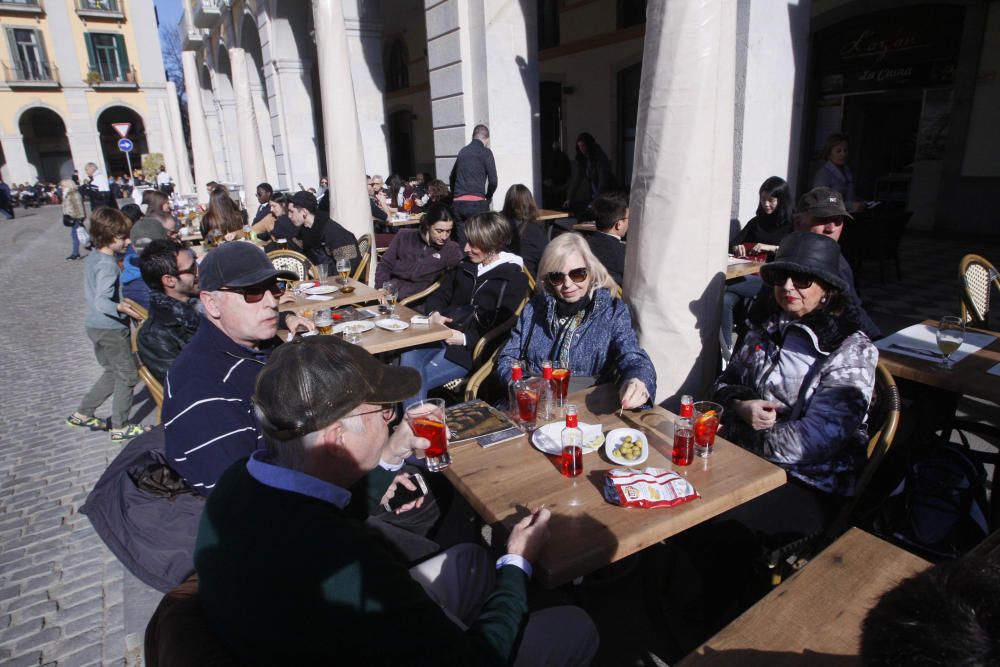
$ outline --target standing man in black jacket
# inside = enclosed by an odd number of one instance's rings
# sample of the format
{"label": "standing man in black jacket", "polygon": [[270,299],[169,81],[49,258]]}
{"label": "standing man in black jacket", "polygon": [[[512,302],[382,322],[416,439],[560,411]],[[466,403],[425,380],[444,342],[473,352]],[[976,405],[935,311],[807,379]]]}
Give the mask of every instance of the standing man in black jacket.
{"label": "standing man in black jacket", "polygon": [[472,141],[459,152],[450,175],[450,185],[453,196],[453,209],[458,243],[463,248],[467,240],[465,233],[465,220],[470,217],[490,210],[490,202],[498,184],[495,160],[490,148],[490,139],[489,130],[486,125],[480,124],[473,129]]}

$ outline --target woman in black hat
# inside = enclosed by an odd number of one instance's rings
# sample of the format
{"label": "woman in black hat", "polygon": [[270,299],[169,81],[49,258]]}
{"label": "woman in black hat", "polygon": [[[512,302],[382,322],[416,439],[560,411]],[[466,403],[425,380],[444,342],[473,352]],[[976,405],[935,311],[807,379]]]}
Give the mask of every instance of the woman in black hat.
{"label": "woman in black hat", "polygon": [[824,527],[843,499],[852,494],[857,473],[864,461],[868,437],[864,423],[874,384],[878,352],[862,329],[856,308],[843,296],[847,286],[838,270],[840,253],[836,242],[819,234],[795,231],[783,240],[774,261],[761,268],[761,277],[771,288],[768,305],[751,325],[746,342],[713,387],[713,399],[725,407],[726,437],[788,470],[790,483],[781,495],[795,495],[790,512],[804,535]]}

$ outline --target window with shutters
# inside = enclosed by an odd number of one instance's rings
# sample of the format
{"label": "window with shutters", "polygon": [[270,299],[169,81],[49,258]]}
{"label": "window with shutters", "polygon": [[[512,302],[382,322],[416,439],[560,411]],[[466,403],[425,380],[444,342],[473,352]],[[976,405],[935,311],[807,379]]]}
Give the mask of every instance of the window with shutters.
{"label": "window with shutters", "polygon": [[20,28],[6,27],[6,33],[12,64],[4,66],[6,71],[6,79],[9,83],[22,82],[50,82],[55,81],[54,72],[48,61],[41,33],[37,30],[29,28]]}
{"label": "window with shutters", "polygon": [[92,32],[84,34],[90,63],[90,74],[87,79],[93,84],[134,84],[134,73],[129,64],[123,36],[117,33],[103,33]]}

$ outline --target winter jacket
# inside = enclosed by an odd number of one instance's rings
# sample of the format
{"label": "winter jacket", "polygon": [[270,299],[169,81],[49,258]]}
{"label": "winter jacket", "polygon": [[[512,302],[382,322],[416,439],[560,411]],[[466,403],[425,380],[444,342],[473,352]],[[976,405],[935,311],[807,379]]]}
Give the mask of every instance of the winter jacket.
{"label": "winter jacket", "polygon": [[459,152],[450,174],[449,181],[451,191],[454,197],[469,195],[480,196],[487,200],[491,200],[497,188],[498,180],[494,156],[481,140],[473,139],[469,144],[462,148]]}
{"label": "winter jacket", "polygon": [[426,308],[428,313],[437,311],[449,317],[449,307],[475,303],[477,313],[472,325],[465,329],[466,345],[448,345],[445,358],[468,369],[472,368],[472,352],[479,339],[486,333],[511,317],[528,292],[527,278],[522,269],[523,263],[520,257],[502,251],[494,263],[486,267],[464,258],[442,282],[442,286],[427,297]]}
{"label": "winter jacket", "polygon": [[771,245],[780,245],[782,239],[794,230],[790,220],[782,222],[776,214],[758,214],[747,223],[730,241],[730,247],[745,243],[761,243]]}
{"label": "winter jacket", "polygon": [[331,270],[336,261],[335,257],[338,252],[343,252],[350,258],[352,275],[357,269],[361,260],[361,256],[356,237],[349,231],[331,218],[324,211],[318,211],[311,227],[301,227],[301,236],[305,253],[313,264],[331,264]]}
{"label": "winter jacket", "polygon": [[509,220],[512,230],[512,240],[509,248],[511,252],[521,257],[527,269],[531,272],[532,276],[537,278],[537,268],[548,241],[548,237],[542,224],[536,222],[517,220]]}
{"label": "winter jacket", "polygon": [[851,169],[845,165],[842,169],[828,160],[814,175],[812,187],[828,187],[840,193],[844,200],[844,205],[849,209],[856,201],[853,175]]}
{"label": "winter jacket", "polygon": [[585,309],[581,320],[573,333],[566,360],[560,359],[557,344],[563,330],[569,322],[560,326],[555,307],[557,298],[547,293],[537,294],[526,306],[498,358],[497,375],[504,384],[509,381],[512,362],[521,360],[527,374],[541,374],[541,363],[547,360],[567,362],[573,377],[595,377],[598,383],[613,381],[617,372],[620,384],[634,378],[642,381],[652,398],[656,393],[656,372],[648,355],[639,345],[628,307],[621,299],[613,298],[607,288],[599,288],[593,292],[591,303]]}
{"label": "winter jacket", "polygon": [[[868,437],[865,421],[873,391],[878,352],[854,317],[836,317],[818,310],[798,320],[790,320],[782,313],[774,315],[748,332],[745,343],[716,382],[712,392],[713,399],[725,407],[724,418],[727,438],[786,469],[790,474],[821,491],[844,496],[852,495],[857,472],[865,460]],[[779,402],[776,425],[768,429],[755,431],[732,412],[732,401],[760,399]]]}
{"label": "winter jacket", "polygon": [[388,248],[378,263],[375,276],[375,286],[381,286],[383,282],[390,280],[395,281],[399,287],[398,297],[402,299],[421,291],[430,285],[446,271],[456,266],[463,258],[462,250],[456,242],[450,239],[440,248],[427,243],[419,231],[414,229],[404,229],[394,235]]}
{"label": "winter jacket", "polygon": [[587,241],[592,251],[608,272],[611,277],[619,286],[623,285],[623,279],[625,267],[626,251],[626,244],[615,235],[604,233],[598,231],[587,236]]}
{"label": "winter jacket", "polygon": [[573,164],[573,175],[568,190],[567,197],[573,207],[589,205],[600,194],[615,190],[616,180],[613,174],[610,161],[606,154],[598,148],[596,154],[588,157],[578,155]]}
{"label": "winter jacket", "polygon": [[83,220],[86,216],[83,199],[77,187],[74,187],[65,191],[62,204],[62,210],[63,214],[75,220]]}
{"label": "winter jacket", "polygon": [[159,291],[150,290],[149,318],[142,325],[137,335],[137,346],[139,357],[143,364],[161,384],[165,381],[167,371],[174,360],[195,334],[201,318],[196,308],[197,300],[179,301]]}

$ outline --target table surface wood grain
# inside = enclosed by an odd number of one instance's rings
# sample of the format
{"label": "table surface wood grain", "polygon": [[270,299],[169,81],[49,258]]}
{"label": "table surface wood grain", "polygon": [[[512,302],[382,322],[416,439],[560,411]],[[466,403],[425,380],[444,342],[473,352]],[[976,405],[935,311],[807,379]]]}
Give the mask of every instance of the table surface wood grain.
{"label": "table surface wood grain", "polygon": [[[857,528],[852,528],[798,572],[679,663],[679,667],[767,667],[809,664],[828,664],[821,659],[826,656],[858,656],[860,647],[861,622],[882,594],[903,580],[928,568],[931,563]],[[851,661],[835,663],[849,665]]]}
{"label": "table surface wood grain", "polygon": [[[376,327],[361,334],[361,339],[358,345],[370,353],[375,354],[403,350],[446,340],[451,334],[451,330],[445,326],[431,323],[426,325],[416,324],[410,324],[409,328],[402,331],[391,331]],[[394,317],[409,323],[411,317],[419,313],[405,306],[396,305]],[[287,331],[281,331],[279,335],[282,341],[287,340]],[[374,323],[383,318],[381,315],[375,319],[363,320]],[[375,311],[375,306],[369,308]]]}
{"label": "table surface wood grain", "polygon": [[562,211],[546,209],[539,209],[537,220],[541,221],[548,220],[565,218],[570,217],[570,213]]}
{"label": "table surface wood grain", "polygon": [[[307,309],[324,308],[334,308],[348,305],[371,302],[379,300],[379,292],[373,288],[352,278],[347,278],[347,284],[355,288],[353,293],[345,294],[338,289],[338,291],[324,296],[332,298],[324,300],[310,299],[305,295],[295,295],[293,300],[279,305],[279,311],[289,311],[300,312]],[[338,277],[334,276],[327,279],[326,283],[339,287]]]}
{"label": "table surface wood grain", "polygon": [[753,275],[758,274],[764,262],[758,262],[750,261],[729,265],[727,266],[726,275],[726,281],[731,280],[749,275]]}
{"label": "table surface wood grain", "polygon": [[604,472],[619,465],[609,462],[602,451],[584,454],[584,473],[575,479],[560,475],[558,457],[549,456],[534,448],[525,436],[485,449],[472,442],[452,448],[452,464],[444,473],[487,523],[499,523],[509,529],[533,508],[544,504],[553,514],[549,539],[535,567],[536,577],[547,587],[558,586],[630,555],[778,487],[787,481],[784,470],[718,437],[711,458],[698,458],[689,466],[675,468],[671,462],[673,414],[659,407],[646,411],[626,411],[620,419],[617,389],[610,384],[571,394],[567,401],[578,405],[580,423],[602,424],[605,432],[625,425],[644,432],[650,444],[649,458],[641,467],[674,469],[689,480],[702,497],[674,508],[647,509],[618,507],[603,500]]}

